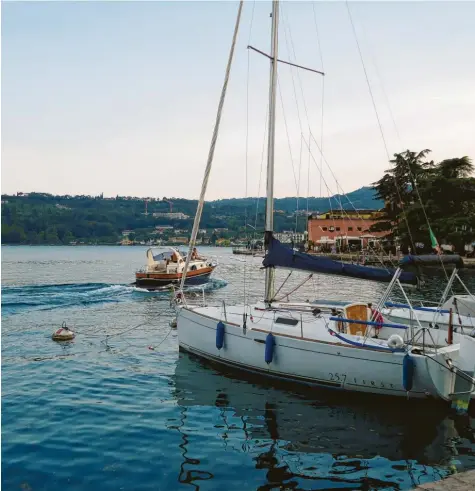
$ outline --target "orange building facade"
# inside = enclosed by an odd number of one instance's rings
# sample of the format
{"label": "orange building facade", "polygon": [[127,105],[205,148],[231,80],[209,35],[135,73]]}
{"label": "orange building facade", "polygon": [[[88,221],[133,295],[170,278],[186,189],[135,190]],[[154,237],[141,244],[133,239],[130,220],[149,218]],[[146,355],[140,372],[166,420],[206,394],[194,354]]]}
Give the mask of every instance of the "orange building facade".
{"label": "orange building facade", "polygon": [[308,217],[308,240],[313,242],[317,246],[325,246],[348,247],[353,246],[362,248],[376,245],[388,232],[369,232],[370,228],[381,214],[381,212],[372,210],[345,210],[344,212],[338,211],[330,211],[323,213],[316,213]]}

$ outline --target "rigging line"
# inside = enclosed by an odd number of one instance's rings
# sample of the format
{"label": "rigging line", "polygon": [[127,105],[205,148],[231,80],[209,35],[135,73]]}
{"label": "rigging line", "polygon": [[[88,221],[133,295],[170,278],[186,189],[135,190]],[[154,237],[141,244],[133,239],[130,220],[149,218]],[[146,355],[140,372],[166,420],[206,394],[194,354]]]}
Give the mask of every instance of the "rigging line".
{"label": "rigging line", "polygon": [[[298,213],[299,209],[300,187],[301,176],[302,156],[302,138],[301,138],[300,147],[298,181],[297,187],[296,208],[296,212],[295,233],[297,233],[298,227]],[[302,123],[300,114],[299,105],[295,83],[294,75],[293,70],[293,66],[290,67],[293,91],[295,100],[299,125],[301,135],[302,137],[303,132]],[[287,46],[287,50],[290,57],[290,53],[287,35],[287,29],[291,30],[287,23],[284,15],[282,15],[284,27],[284,36]]]}
{"label": "rigging line", "polygon": [[[309,150],[309,155],[307,169],[307,196],[306,205],[307,219],[308,221],[309,211],[309,206],[310,186],[310,165],[311,161],[310,156],[310,152]],[[302,134],[301,137],[302,139]],[[309,139],[310,141],[310,136]]]}
{"label": "rigging line", "polygon": [[[309,123],[308,113],[305,97],[303,91],[303,87],[300,78],[299,73],[297,73],[298,78],[304,104],[305,111],[308,123]],[[309,124],[309,132],[312,137],[319,148],[320,152],[320,157],[321,161],[324,159],[323,152],[313,136],[311,129]],[[341,197],[336,196],[335,199],[340,205],[340,208],[342,208],[342,204]],[[323,176],[323,166],[321,163],[320,168],[320,173],[321,183]],[[321,131],[321,140],[323,144],[323,125]],[[333,177],[338,187],[338,182],[333,172],[332,173]],[[356,211],[356,209],[347,196],[346,197],[347,199]],[[310,149],[310,144],[309,146],[309,161],[310,159],[311,152]],[[293,47],[293,40],[292,42],[291,31],[290,33],[290,37]],[[323,57],[320,58],[323,64]],[[323,124],[323,114],[322,116],[322,126]],[[326,185],[328,191],[329,190],[328,185]],[[295,55],[295,48],[294,50],[294,57]],[[311,142],[310,138],[308,142]],[[321,47],[320,52],[321,54]],[[323,105],[322,108],[323,110]],[[328,162],[327,165],[328,167]],[[324,98],[324,94],[323,95]]]}
{"label": "rigging line", "polygon": [[[338,187],[337,189],[337,193],[335,193],[335,196],[330,196],[330,189],[326,181],[323,177],[321,168],[318,168],[318,165],[312,154],[310,150],[310,140],[308,146],[309,150],[309,154],[313,159],[317,168],[320,172],[320,177],[323,178],[324,182],[325,182],[325,186],[327,189],[328,200],[330,207],[330,208],[332,215],[333,226],[335,229],[335,233],[336,231],[336,226],[335,219],[333,215],[333,209],[331,201],[331,198],[333,197],[337,203],[338,204],[340,204],[340,208],[344,214],[348,217],[352,225],[354,225],[352,218],[346,212],[343,208],[343,203],[342,205],[341,199],[338,198]],[[376,255],[376,251],[370,246],[369,247],[371,251],[372,249]],[[338,186],[338,180],[337,182],[336,176],[333,176],[337,184]],[[359,213],[353,205],[353,207],[357,213],[360,217]],[[341,246],[340,249],[340,259],[342,259],[341,253]],[[351,205],[352,204],[348,197],[347,198]]]}
{"label": "rigging line", "polygon": [[[248,50],[247,65],[247,72],[246,95],[246,132],[245,147],[246,145],[245,154],[245,196],[246,200],[245,207],[245,235],[247,239],[248,233],[247,227],[248,223],[248,207],[247,203],[248,193],[248,165],[249,143],[249,91],[250,69],[250,53]],[[245,257],[243,272],[243,283],[244,305],[246,305],[247,298],[246,285],[247,263],[247,254]],[[251,19],[248,38],[248,45],[251,41],[255,4],[255,0],[254,0],[251,13]]]}
{"label": "rigging line", "polygon": [[[293,51],[293,61],[296,61],[295,49],[293,45],[292,37],[289,23],[288,23],[283,7],[282,10],[282,17],[284,25],[284,35],[287,47],[289,57],[292,61],[292,53]],[[294,97],[297,109],[298,120],[302,139],[303,131],[302,122],[300,114],[299,105],[295,83],[294,73],[292,67],[293,65],[298,66],[294,63],[291,67],[291,75]],[[302,159],[302,154],[301,152],[299,163],[299,180],[297,188],[297,203],[296,218],[295,231],[297,234],[298,224],[299,198],[300,190],[300,183]],[[309,198],[308,200],[309,192],[309,175],[308,174],[307,188],[307,215],[308,217]],[[301,92],[303,97],[303,90],[299,72],[297,70],[297,76]],[[310,132],[310,122],[306,106],[304,105],[308,128]],[[291,42],[292,50],[289,48],[289,37]],[[289,32],[289,36],[287,36],[287,29]],[[308,164],[308,169],[311,167]],[[309,174],[309,169],[307,173]],[[323,72],[321,72],[322,76]]]}
{"label": "rigging line", "polygon": [[[322,82],[322,89],[321,116],[321,136],[320,134],[321,147],[323,150],[323,142],[324,114],[324,108],[325,88],[325,83],[323,79]],[[320,179],[320,194],[321,192],[321,187],[322,183]],[[321,160],[323,156],[321,154]]]}
{"label": "rigging line", "polygon": [[[315,6],[315,2],[312,2],[313,15],[316,33],[317,38],[318,50],[319,52],[322,71],[324,71],[324,67],[320,36],[318,26]],[[323,139],[324,117],[324,107],[325,81],[325,77],[322,77],[322,88],[321,111],[321,126],[320,145],[323,152]],[[322,196],[322,180],[320,175],[320,196]],[[323,168],[322,161],[321,163],[321,168]],[[321,159],[324,157],[321,153]],[[309,162],[310,164],[310,157]]]}
{"label": "rigging line", "polygon": [[382,92],[389,111],[396,135],[400,146],[403,148],[402,140],[397,126],[389,99],[386,91],[384,87],[383,79],[381,76],[377,66],[376,59],[373,52],[371,50],[369,41],[366,30],[364,28],[364,24],[360,22],[361,29],[363,33],[367,45],[366,49],[371,59],[373,67],[375,71],[377,78],[380,83],[380,87]]}
{"label": "rigging line", "polygon": [[[376,250],[371,246],[369,246],[369,249],[374,253],[378,260],[387,271],[389,271],[387,267],[381,259],[376,253]],[[362,218],[358,211],[354,206],[354,205],[350,199],[345,195],[360,219],[362,219]],[[328,192],[330,189],[325,179],[322,174],[322,178],[326,188]],[[312,153],[311,156],[314,163],[318,170],[318,164],[315,159]],[[354,223],[351,217],[347,214],[351,224],[354,225]],[[312,134],[312,137],[314,140],[318,148],[318,144]],[[304,140],[304,141],[308,148],[308,143]],[[391,263],[394,267],[394,264],[391,259]],[[331,209],[332,209],[331,205],[331,201],[330,204]]]}
{"label": "rigging line", "polygon": [[[329,202],[330,210],[332,217],[333,226],[336,236],[336,224],[334,216],[332,204],[331,202],[330,189],[325,180],[325,185],[327,189],[328,200]],[[340,251],[340,260],[343,260],[342,255],[341,246],[339,247]],[[310,146],[309,148],[309,154],[313,159],[313,156],[310,151]],[[335,239],[335,249],[337,245],[337,242]],[[322,177],[321,169],[319,169],[320,171],[320,176]],[[318,170],[318,165],[314,159],[316,165]]]}
{"label": "rigging line", "polygon": [[[330,207],[333,225],[335,236],[337,235],[336,224],[332,206],[330,193],[328,187],[327,188],[328,198]],[[338,241],[335,238],[335,248],[340,255],[340,261],[342,261],[343,260],[341,243],[337,248]]]}
{"label": "rigging line", "polygon": [[[284,22],[284,26],[288,27],[291,50],[289,47],[289,43],[287,37],[287,29],[284,29],[285,39],[286,41],[289,58],[296,61],[296,54],[289,22],[287,20],[286,15],[282,7],[282,17]],[[297,69],[297,78],[303,101],[306,120],[309,132],[311,132],[310,119],[308,113],[307,107],[304,94],[303,87],[299,71]],[[291,69],[291,74],[292,82],[294,90],[294,96],[296,101],[297,109],[299,117],[299,123],[301,134],[301,139],[303,136],[303,129],[299,111],[298,108],[298,99],[296,93],[294,75],[293,71]],[[308,210],[309,181],[309,180],[308,178],[307,189],[307,212]],[[298,219],[296,214],[296,216],[296,222]],[[298,207],[298,200],[297,202],[297,209]],[[310,156],[309,159],[310,162]],[[301,161],[300,164],[301,167]],[[300,176],[300,170],[299,173]]]}
{"label": "rigging line", "polygon": [[295,225],[295,233],[296,235],[298,230],[299,202],[300,187],[301,175],[302,153],[303,148],[302,145],[302,134],[300,140],[299,162],[299,168],[298,185],[296,201]]}
{"label": "rigging line", "polygon": [[289,274],[288,274],[286,278],[278,289],[276,293],[274,295],[274,299],[278,294],[286,283],[292,274],[293,272],[293,270],[291,270]]}
{"label": "rigging line", "polygon": [[282,96],[281,87],[279,80],[277,82],[279,93],[282,110],[283,115],[283,119],[286,132],[287,139],[289,150],[291,161],[294,178],[297,194],[298,192],[298,188],[297,179],[294,166],[294,161],[293,156],[290,139],[288,129],[283,100]]}
{"label": "rigging line", "polygon": [[[330,169],[332,175],[336,182],[338,187],[340,187],[335,175],[331,169],[323,155],[321,148],[312,133],[309,122],[307,106],[305,100],[305,96],[303,92],[303,86],[300,77],[300,75],[297,71],[297,75],[303,99],[305,112],[307,118],[307,122],[309,125],[309,132],[316,144],[320,151],[321,158],[327,165]],[[347,199],[357,213],[357,214],[361,219],[359,213],[350,199],[346,196]],[[291,43],[293,47],[293,43],[291,31],[289,33]],[[309,151],[310,156],[314,161],[318,169],[318,165]],[[320,173],[323,180],[324,180],[323,175],[322,169],[320,169]],[[386,265],[383,263],[381,264],[387,269]],[[295,57],[295,49],[293,48],[293,52]],[[329,188],[326,182],[325,183],[328,190]],[[335,198],[337,202],[338,202],[338,198]],[[310,145],[308,145],[309,149],[310,151]],[[369,248],[374,251],[372,247]],[[377,255],[379,261],[381,261]],[[341,197],[340,202],[341,204]]]}
{"label": "rigging line", "polygon": [[[349,218],[349,215],[344,211],[342,202],[341,197],[341,195],[337,194],[337,203],[338,203],[340,207],[340,211],[343,216],[346,214]],[[343,259],[343,253],[342,248],[341,246],[343,241],[341,241],[340,246],[340,257],[342,261]],[[348,234],[348,229],[346,232],[347,240],[347,245],[349,249]],[[336,233],[336,229],[335,227],[335,231]]]}
{"label": "rigging line", "polygon": [[[256,210],[254,227],[255,233],[257,230],[258,212],[260,197],[260,193],[262,180],[263,162],[264,164],[265,149],[268,121],[267,116],[265,119],[265,123],[263,143],[262,147],[261,156],[260,172],[259,177],[257,197],[256,204]],[[267,103],[266,112],[266,116],[269,110],[269,106]]]}
{"label": "rigging line", "polygon": [[[400,146],[403,147],[402,141],[395,119],[389,99],[384,84],[383,80],[379,72],[375,58],[373,54],[369,48],[368,49],[376,74],[377,78],[379,79],[380,85],[385,101],[387,105],[392,122],[399,142]],[[424,205],[421,198],[415,177],[412,172],[410,165],[408,163],[407,167],[411,178],[414,183],[414,187],[426,221],[428,226],[431,230],[430,222],[426,213]],[[441,266],[448,281],[449,277],[444,264],[441,258],[440,257]],[[362,30],[368,46],[370,46],[364,26]]]}
{"label": "rigging line", "polygon": [[[293,67],[291,65],[290,70],[294,96],[296,106],[299,124],[301,134],[303,132],[298,101],[298,99],[295,84]],[[287,31],[288,27],[283,9],[281,7],[282,22],[284,29],[284,36],[287,47],[287,50],[289,54],[289,58],[292,59],[290,53],[289,45],[287,35]],[[294,61],[296,61],[295,56],[294,57]]]}
{"label": "rigging line", "polygon": [[[415,177],[413,174],[409,163],[407,166],[411,179],[414,184],[414,188],[415,190],[420,204],[427,224],[429,228],[429,231],[433,231],[432,230],[429,219],[426,212],[425,207],[422,201],[417,184]],[[441,256],[442,255],[438,254],[439,259],[443,270],[447,280],[449,280],[449,276],[447,272]],[[414,252],[416,252],[415,245],[414,247]]]}
{"label": "rigging line", "polygon": [[284,295],[278,299],[275,299],[274,297],[274,301],[280,301],[286,298],[289,298],[289,296],[300,288],[307,282],[312,278],[313,278],[313,274],[311,274],[307,277],[293,289],[289,292]]}
{"label": "rigging line", "polygon": [[[304,107],[305,117],[306,115],[307,125],[310,132],[311,130],[310,119],[308,114],[308,110],[301,77],[299,71],[297,71],[297,79],[301,93],[302,98]],[[289,22],[286,21],[289,26],[289,36],[292,53],[293,54],[289,53],[289,56],[292,60],[292,54],[295,61],[296,59],[296,54]],[[283,12],[282,16],[284,17],[285,15]],[[293,72],[292,75],[293,77]]]}
{"label": "rigging line", "polygon": [[[330,171],[337,186],[337,196],[340,192],[342,196],[343,195],[356,213],[358,218],[363,219],[354,204],[345,192],[339,183],[339,182],[332,170],[325,157],[323,155],[323,160],[326,164]],[[317,168],[321,173],[322,178],[328,191],[330,189],[324,177],[323,176],[322,169],[319,169],[318,165],[312,153],[312,158]],[[323,153],[320,148],[318,143],[313,134],[311,134],[312,138],[316,145],[322,155]],[[370,246],[370,250],[376,253],[376,250]],[[353,224],[351,217],[345,212],[348,217]],[[394,263],[391,259],[391,263],[394,267]],[[338,199],[334,196],[335,199],[338,203]]]}
{"label": "rigging line", "polygon": [[[290,26],[283,8],[281,10],[283,25],[284,23],[284,36],[289,57],[292,61],[292,52],[293,54],[293,61],[296,62],[296,55],[291,34]],[[299,105],[294,76],[293,66],[291,64],[291,77],[295,102],[296,103],[297,113],[301,135],[303,135],[303,128],[300,114]],[[302,152],[300,153],[299,168],[299,178],[297,190],[297,212],[299,211],[299,205],[300,183],[302,160]],[[301,92],[303,97],[303,91],[302,84],[298,70],[297,75]],[[304,106],[309,130],[310,130],[310,122],[306,106]],[[309,179],[308,177],[307,186],[307,217],[308,215],[308,206],[309,184]],[[297,234],[298,224],[298,212],[296,214],[296,226],[295,231]],[[290,37],[292,51],[289,46],[289,39]],[[287,29],[289,33],[289,37],[287,36]],[[323,75],[323,72],[317,72],[320,73]]]}
{"label": "rigging line", "polygon": [[216,145],[221,118],[232,64],[241,17],[244,0],[240,0],[235,26],[223,84],[220,98],[212,137],[208,155],[207,163],[204,175],[199,199],[196,212],[192,231],[189,246],[189,250],[182,273],[179,290],[183,292],[184,285],[193,249],[195,244],[203,209],[206,191],[213,161],[215,147]]}
{"label": "rigging line", "polygon": [[[308,113],[307,105],[302,82],[299,71],[297,71],[297,78],[299,85],[301,93],[304,106],[304,110],[308,126],[309,134],[312,134],[311,130],[310,119]],[[292,50],[291,54],[289,50],[289,57],[291,58],[293,53],[294,60],[296,60],[296,54],[289,22],[286,21],[286,24],[289,25],[289,34],[290,42]],[[285,13],[283,12],[282,16],[284,17]],[[323,60],[322,56],[320,60]],[[322,137],[322,143],[323,141],[323,135]],[[309,162],[310,160],[310,155],[309,156]],[[310,149],[308,153],[310,154]],[[293,78],[293,72],[292,75]],[[323,119],[323,113],[322,116]]]}
{"label": "rigging line", "polygon": [[312,282],[314,297],[314,301],[316,301],[317,297],[317,289],[315,285],[315,280],[313,276],[312,277]]}
{"label": "rigging line", "polygon": [[[301,91],[303,100],[304,102],[304,109],[307,121],[307,124],[310,129],[310,120],[308,116],[308,113],[305,101],[303,90],[301,79],[299,71],[297,71],[297,79],[299,83],[299,87]],[[291,31],[289,26],[289,34],[290,44],[292,51],[291,53],[289,49],[289,58],[292,59],[292,54],[293,56],[293,60],[296,61],[296,54],[293,42]],[[282,17],[287,25],[289,25],[288,21],[286,19],[286,15],[284,12],[284,8],[282,8]],[[291,72],[292,78],[293,80],[293,72]],[[301,132],[303,132],[302,127],[301,128]]]}
{"label": "rigging line", "polygon": [[[345,5],[346,5],[355,40],[359,54],[363,69],[369,91],[373,107],[377,120],[379,128],[388,160],[389,162],[390,158],[389,153],[381,122],[379,116],[377,109],[371,86],[364,61],[361,49],[359,43],[351,12],[349,5],[348,0],[346,0]],[[407,228],[412,246],[414,251],[416,250],[412,234],[409,225],[407,217],[403,206],[403,216],[406,223]],[[396,178],[394,175],[394,180],[396,189],[398,196],[400,202],[403,204]]]}
{"label": "rigging line", "polygon": [[[285,41],[287,48],[289,59],[292,59],[292,54],[291,50],[289,46],[289,38],[292,40],[292,34],[290,29],[290,25],[286,17],[283,6],[281,10],[284,27],[284,33]],[[294,63],[291,66],[291,76],[295,102],[297,109],[297,114],[299,122],[300,132],[303,136],[302,118],[301,120],[300,114],[297,92],[295,85],[295,80],[294,73],[292,69],[292,66],[299,66]],[[300,180],[302,161],[302,154],[300,154],[299,169],[299,188],[297,194],[297,213],[299,208],[299,200]],[[309,178],[307,181],[307,214],[308,212],[308,197],[310,193],[309,188]],[[298,215],[296,212],[295,221],[295,232],[297,232]],[[295,50],[292,42],[292,49],[294,57],[293,59],[295,63],[296,61]],[[310,124],[307,113],[307,123],[310,129]],[[299,74],[297,70],[297,75],[300,81]],[[289,37],[287,35],[287,29],[289,32]],[[323,76],[323,72],[316,72],[322,74]],[[302,144],[302,140],[300,143]]]}

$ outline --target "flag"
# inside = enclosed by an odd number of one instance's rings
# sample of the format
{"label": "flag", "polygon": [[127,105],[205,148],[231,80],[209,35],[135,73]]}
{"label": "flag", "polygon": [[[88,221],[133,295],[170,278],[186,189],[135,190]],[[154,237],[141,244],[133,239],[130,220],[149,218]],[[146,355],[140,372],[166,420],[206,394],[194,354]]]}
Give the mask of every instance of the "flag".
{"label": "flag", "polygon": [[437,240],[430,227],[429,226],[429,231],[431,242],[432,248],[434,248],[436,250],[437,254],[441,254],[441,250],[437,241]]}

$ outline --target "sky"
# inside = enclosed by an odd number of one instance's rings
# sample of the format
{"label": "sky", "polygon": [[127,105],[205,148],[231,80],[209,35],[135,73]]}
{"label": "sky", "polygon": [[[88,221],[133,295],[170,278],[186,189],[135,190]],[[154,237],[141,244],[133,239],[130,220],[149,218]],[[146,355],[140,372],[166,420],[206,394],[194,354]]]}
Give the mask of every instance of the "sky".
{"label": "sky", "polygon": [[[2,2],[2,146],[1,193],[38,191],[59,194],[76,194],[198,198],[200,191],[239,2],[34,2]],[[475,2],[348,2],[384,138],[379,127],[345,2],[281,2],[279,58],[324,71],[325,77],[279,64],[276,123],[275,196],[327,196],[338,191],[348,192],[378,180],[388,166],[388,155],[407,149],[431,149],[434,161],[467,155],[475,159]],[[270,44],[270,1],[245,2],[207,195],[207,200],[265,194],[265,136],[268,101],[269,63],[266,58],[245,48],[250,44],[268,53]]]}

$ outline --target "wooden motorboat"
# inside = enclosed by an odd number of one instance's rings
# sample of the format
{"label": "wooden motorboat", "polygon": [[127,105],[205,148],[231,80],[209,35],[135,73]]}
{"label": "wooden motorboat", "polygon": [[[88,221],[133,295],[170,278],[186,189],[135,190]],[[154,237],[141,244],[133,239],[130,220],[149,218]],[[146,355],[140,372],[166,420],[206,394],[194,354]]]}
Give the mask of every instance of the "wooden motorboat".
{"label": "wooden motorboat", "polygon": [[[136,286],[150,289],[179,284],[181,280],[186,261],[186,253],[179,251],[173,247],[168,250],[154,255],[153,249],[149,248],[146,253],[147,263],[144,268],[136,272]],[[201,284],[207,282],[211,274],[218,264],[201,256],[194,250],[191,258],[185,280],[186,284]]]}

